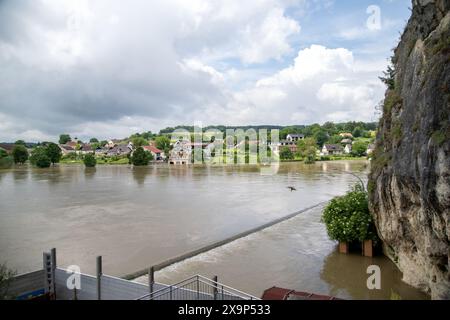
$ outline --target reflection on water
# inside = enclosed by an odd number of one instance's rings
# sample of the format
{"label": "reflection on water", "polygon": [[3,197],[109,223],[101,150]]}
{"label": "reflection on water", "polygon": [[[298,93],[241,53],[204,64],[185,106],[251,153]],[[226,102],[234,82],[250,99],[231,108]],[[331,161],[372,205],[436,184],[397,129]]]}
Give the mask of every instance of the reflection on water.
{"label": "reflection on water", "polygon": [[[79,166],[55,166],[44,170],[25,166],[0,171],[0,261],[6,261],[20,272],[30,271],[41,267],[42,251],[57,247],[59,266],[78,264],[83,272],[95,273],[95,256],[104,256],[104,273],[121,275],[143,269],[166,259],[203,246],[329,199],[333,196],[343,194],[357,179],[341,171],[367,172],[367,163],[363,161],[318,163],[310,166],[299,163],[282,163],[278,175],[262,176],[258,167],[246,166],[174,166],[160,165],[137,168],[130,166],[100,166],[90,169]],[[300,218],[301,224],[278,234],[264,232],[259,233],[273,239],[262,248],[258,247],[259,240],[240,249],[231,246],[226,259],[220,265],[208,264],[212,269],[201,269],[206,264],[195,264],[185,273],[217,273],[227,282],[258,295],[269,286],[278,285],[290,288],[321,293],[335,292],[344,297],[368,298],[367,294],[358,289],[350,288],[336,278],[337,271],[332,270],[333,263],[339,265],[341,257],[328,256],[334,251],[334,243],[327,239],[323,226],[318,219]],[[298,192],[289,192],[286,186],[295,186]],[[401,295],[401,285],[391,287]],[[352,265],[359,266],[350,259],[342,258]],[[210,259],[221,259],[211,254]],[[399,275],[387,271],[398,279]],[[342,268],[351,269],[344,264]],[[176,276],[176,272],[167,281]]]}

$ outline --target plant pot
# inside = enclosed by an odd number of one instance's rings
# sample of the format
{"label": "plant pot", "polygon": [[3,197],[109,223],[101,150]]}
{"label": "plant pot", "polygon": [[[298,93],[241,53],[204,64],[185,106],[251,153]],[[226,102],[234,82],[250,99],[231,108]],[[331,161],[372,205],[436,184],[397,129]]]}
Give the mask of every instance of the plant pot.
{"label": "plant pot", "polygon": [[363,255],[366,257],[373,257],[373,241],[371,240],[364,240],[363,245]]}
{"label": "plant pot", "polygon": [[349,246],[348,242],[339,242],[339,253],[346,254],[350,253],[349,252]]}

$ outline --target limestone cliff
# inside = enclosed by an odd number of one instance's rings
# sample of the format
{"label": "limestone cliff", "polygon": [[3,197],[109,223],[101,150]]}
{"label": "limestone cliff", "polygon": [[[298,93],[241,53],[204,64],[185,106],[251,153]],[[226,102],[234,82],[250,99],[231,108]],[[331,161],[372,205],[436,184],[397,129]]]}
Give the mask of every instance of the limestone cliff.
{"label": "limestone cliff", "polygon": [[413,0],[412,14],[393,57],[393,70],[387,80],[389,87],[386,93],[383,112],[369,180],[370,206],[375,219],[379,234],[384,243],[385,252],[398,266],[404,276],[404,281],[429,293],[435,299],[450,299],[450,282],[449,263],[450,241],[450,52],[450,0]]}

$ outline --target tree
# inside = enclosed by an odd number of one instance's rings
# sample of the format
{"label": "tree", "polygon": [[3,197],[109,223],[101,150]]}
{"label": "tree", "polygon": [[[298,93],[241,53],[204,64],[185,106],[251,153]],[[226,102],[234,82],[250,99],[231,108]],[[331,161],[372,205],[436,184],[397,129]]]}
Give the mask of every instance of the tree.
{"label": "tree", "polygon": [[0,148],[0,159],[6,157],[8,157],[8,154],[5,150]]}
{"label": "tree", "polygon": [[28,152],[25,146],[20,144],[19,145],[15,145],[12,151],[12,154],[14,159],[14,163],[18,163],[21,164],[25,163],[28,159]]}
{"label": "tree", "polygon": [[166,155],[169,153],[170,147],[170,139],[166,136],[160,136],[155,139],[156,147],[159,149],[164,151]]}
{"label": "tree", "polygon": [[85,156],[83,160],[83,161],[86,167],[95,167],[97,163],[96,159],[94,154],[90,153],[86,155]]}
{"label": "tree", "polygon": [[361,157],[365,155],[368,147],[368,142],[361,141],[357,141],[353,144],[352,149],[352,153],[354,156]]}
{"label": "tree", "polygon": [[140,137],[135,137],[131,139],[131,141],[135,147],[139,147],[143,146],[148,145],[148,140],[144,139],[146,138]]}
{"label": "tree", "polygon": [[54,143],[49,143],[46,148],[46,152],[52,164],[59,163],[60,160],[62,155],[61,148],[60,150],[59,146]]}
{"label": "tree", "polygon": [[339,135],[334,135],[330,137],[327,142],[330,144],[340,144],[343,139],[344,138]]}
{"label": "tree", "polygon": [[280,151],[280,159],[283,160],[292,160],[294,159],[294,155],[289,147],[283,147]]}
{"label": "tree", "polygon": [[329,138],[329,135],[324,130],[320,129],[321,130],[317,130],[314,134],[314,138],[316,139],[317,143],[317,145],[321,146],[326,143],[326,142]]}
{"label": "tree", "polygon": [[313,138],[307,138],[303,140],[300,140],[297,145],[298,147],[298,154],[304,159],[305,163],[310,164],[314,163],[315,161],[317,149],[316,150],[317,143],[315,139]]}
{"label": "tree", "polygon": [[96,138],[91,138],[90,141],[90,143],[99,143],[99,140]]}
{"label": "tree", "polygon": [[51,163],[51,161],[47,153],[47,148],[42,146],[39,146],[34,149],[30,157],[30,162],[40,168],[46,168],[50,167]]}
{"label": "tree", "polygon": [[69,134],[61,134],[59,138],[59,144],[66,144],[66,143],[71,141],[71,138]]}
{"label": "tree", "polygon": [[0,168],[2,169],[11,167],[14,161],[13,162],[13,157],[8,155],[8,154],[5,150],[0,148]]}
{"label": "tree", "polygon": [[15,143],[15,145],[19,145],[26,146],[26,142],[23,140],[17,140]]}
{"label": "tree", "polygon": [[394,90],[395,88],[395,81],[396,73],[394,62],[394,57],[392,57],[391,60],[391,65],[388,66],[387,71],[384,71],[383,74],[385,76],[379,78],[388,88],[390,90]]}
{"label": "tree", "polygon": [[144,166],[148,165],[149,161],[153,160],[153,158],[152,154],[146,151],[141,147],[138,147],[133,153],[133,154],[130,159],[132,164],[135,166]]}
{"label": "tree", "polygon": [[357,138],[362,136],[363,132],[363,129],[359,126],[355,127],[355,128],[352,133],[353,137]]}

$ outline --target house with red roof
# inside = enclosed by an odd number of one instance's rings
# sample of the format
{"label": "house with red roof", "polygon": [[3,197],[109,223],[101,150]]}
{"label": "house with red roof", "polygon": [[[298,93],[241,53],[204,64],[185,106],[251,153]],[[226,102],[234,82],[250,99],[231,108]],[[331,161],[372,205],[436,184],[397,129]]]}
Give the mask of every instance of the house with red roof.
{"label": "house with red roof", "polygon": [[164,160],[165,156],[163,151],[159,150],[159,149],[152,145],[148,145],[150,146],[143,146],[142,148],[146,151],[150,152],[153,156],[155,160],[160,161],[160,160]]}

